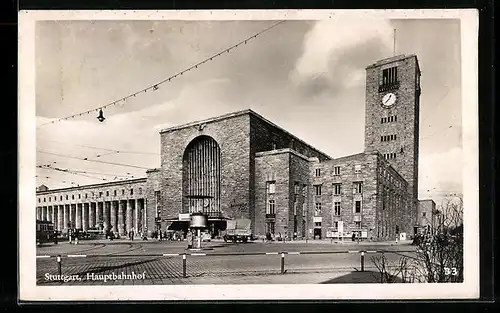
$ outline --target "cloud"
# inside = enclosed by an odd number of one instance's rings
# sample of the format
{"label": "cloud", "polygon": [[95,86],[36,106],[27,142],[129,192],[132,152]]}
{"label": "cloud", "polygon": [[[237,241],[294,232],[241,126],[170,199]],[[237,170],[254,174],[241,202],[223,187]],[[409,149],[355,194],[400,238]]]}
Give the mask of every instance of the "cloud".
{"label": "cloud", "polygon": [[290,75],[291,80],[305,95],[314,95],[328,90],[337,91],[363,84],[365,75],[364,68],[376,60],[389,56],[392,39],[393,29],[390,23],[384,20],[333,20],[329,21],[318,21],[306,35],[303,45],[303,52]]}

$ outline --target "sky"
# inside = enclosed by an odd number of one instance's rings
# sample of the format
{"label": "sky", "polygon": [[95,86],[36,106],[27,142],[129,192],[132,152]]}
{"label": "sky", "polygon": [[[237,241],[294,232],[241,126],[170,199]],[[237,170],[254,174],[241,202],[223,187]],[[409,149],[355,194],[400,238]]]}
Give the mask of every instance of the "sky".
{"label": "sky", "polygon": [[[37,185],[44,184],[52,189],[132,178],[145,177],[145,169],[160,167],[160,129],[244,109],[251,109],[332,157],[339,157],[362,152],[364,147],[365,101],[365,68],[378,60],[393,56],[395,43],[396,54],[417,54],[422,72],[421,85],[419,180],[419,197],[438,199],[448,193],[462,193],[462,147],[460,21],[451,19],[419,20],[386,20],[333,19],[318,21],[286,21],[240,46],[164,84],[156,90],[142,93],[131,99],[103,110],[106,121],[99,123],[96,112],[41,126],[53,120],[100,107],[157,83],[273,25],[275,21],[37,21],[35,43],[36,81],[37,165],[61,169],[37,168]],[[72,170],[72,174],[59,170]]]}

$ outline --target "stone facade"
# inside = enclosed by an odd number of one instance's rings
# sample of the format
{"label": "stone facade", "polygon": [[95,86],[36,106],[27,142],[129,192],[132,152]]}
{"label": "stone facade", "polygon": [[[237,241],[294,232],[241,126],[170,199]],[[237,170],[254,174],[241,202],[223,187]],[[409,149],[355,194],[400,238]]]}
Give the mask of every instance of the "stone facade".
{"label": "stone facade", "polygon": [[[401,175],[407,182],[412,201],[411,223],[416,224],[416,219],[418,188],[419,124],[420,82],[420,70],[416,55],[404,56],[404,55],[378,61],[366,68],[365,151],[375,150],[380,152]],[[395,83],[384,84],[384,71],[390,68],[397,68]],[[389,93],[393,93],[396,97],[394,104],[387,106],[382,103],[383,97]]]}
{"label": "stone facade", "polygon": [[[146,171],[146,178],[119,182],[47,191],[46,187],[37,190],[38,206],[37,218],[60,221],[55,215],[61,206],[69,221],[77,223],[76,227],[84,229],[94,227],[99,219],[123,233],[135,226],[146,231],[170,228],[176,222],[187,224],[179,215],[193,212],[193,208],[205,211],[220,230],[227,219],[250,218],[253,233],[258,236],[271,232],[288,238],[337,237],[350,237],[354,234],[368,239],[394,239],[398,233],[412,234],[417,219],[419,86],[420,70],[415,56],[399,56],[378,62],[366,68],[366,113],[365,150],[361,153],[339,158],[332,158],[254,112],[246,110],[166,129],[160,132],[161,152],[160,167]],[[390,106],[382,104],[382,98],[389,92],[395,93],[397,100]]]}
{"label": "stone facade", "polygon": [[441,213],[440,211],[436,209],[436,203],[431,199],[427,199],[425,200],[419,200],[418,205],[418,213],[417,224],[419,228],[419,232],[424,233],[428,233],[433,234],[437,229],[440,223]]}
{"label": "stone facade", "polygon": [[69,228],[76,228],[85,231],[89,229],[97,229],[104,230],[110,228],[115,232],[122,235],[133,228],[137,232],[144,230],[146,210],[145,206],[147,193],[146,178],[131,180],[59,189],[41,191],[37,192],[37,211],[36,216],[37,220],[53,221],[56,231],[67,232]]}

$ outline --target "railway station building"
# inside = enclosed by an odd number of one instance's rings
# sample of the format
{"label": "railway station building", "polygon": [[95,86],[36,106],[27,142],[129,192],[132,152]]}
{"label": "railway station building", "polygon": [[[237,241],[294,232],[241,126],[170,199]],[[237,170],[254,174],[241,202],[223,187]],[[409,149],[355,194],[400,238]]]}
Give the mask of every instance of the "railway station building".
{"label": "railway station building", "polygon": [[394,239],[400,233],[413,234],[417,225],[417,211],[420,72],[417,57],[401,55],[376,62],[366,68],[365,149],[360,153],[338,158],[333,158],[300,139],[252,110],[245,110],[165,129],[160,132],[161,154],[159,167],[147,171],[144,178],[117,182],[51,190],[45,187],[37,190],[37,219],[53,221],[57,229],[64,232],[68,227],[112,229],[122,234],[134,229],[136,233],[158,229],[188,230],[190,213],[203,211],[208,217],[209,229],[213,235],[221,235],[228,219],[249,218],[254,236],[263,236],[267,233],[290,238],[359,237],[376,240]]}

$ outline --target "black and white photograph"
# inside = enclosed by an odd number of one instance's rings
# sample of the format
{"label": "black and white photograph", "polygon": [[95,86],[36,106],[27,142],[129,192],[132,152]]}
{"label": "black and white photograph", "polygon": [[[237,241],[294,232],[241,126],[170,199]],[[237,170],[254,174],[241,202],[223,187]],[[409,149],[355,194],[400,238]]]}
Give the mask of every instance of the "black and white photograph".
{"label": "black and white photograph", "polygon": [[20,67],[19,82],[20,204],[19,208],[20,296],[30,300],[342,299],[477,298],[479,281],[478,230],[477,13],[473,10],[229,11],[21,11],[19,34]]}

